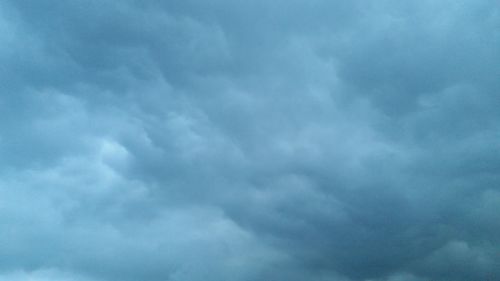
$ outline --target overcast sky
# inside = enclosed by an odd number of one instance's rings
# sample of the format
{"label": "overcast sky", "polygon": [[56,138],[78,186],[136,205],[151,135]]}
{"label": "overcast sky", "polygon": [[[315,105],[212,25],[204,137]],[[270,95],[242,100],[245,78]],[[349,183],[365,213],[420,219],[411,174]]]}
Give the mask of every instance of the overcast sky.
{"label": "overcast sky", "polygon": [[500,3],[496,0],[361,0],[4,0],[0,6],[0,281],[467,281],[500,281]]}

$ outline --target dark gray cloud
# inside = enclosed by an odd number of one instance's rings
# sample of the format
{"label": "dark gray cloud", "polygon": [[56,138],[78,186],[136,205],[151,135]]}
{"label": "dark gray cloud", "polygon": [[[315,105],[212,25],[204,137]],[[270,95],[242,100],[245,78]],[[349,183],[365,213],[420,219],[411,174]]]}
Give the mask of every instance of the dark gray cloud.
{"label": "dark gray cloud", "polygon": [[499,280],[500,272],[500,175],[499,79],[500,12],[496,1],[272,1],[83,1],[31,1],[19,0],[0,3],[0,113],[0,226],[0,280],[57,280],[94,281],[129,280],[267,280],[404,281]]}

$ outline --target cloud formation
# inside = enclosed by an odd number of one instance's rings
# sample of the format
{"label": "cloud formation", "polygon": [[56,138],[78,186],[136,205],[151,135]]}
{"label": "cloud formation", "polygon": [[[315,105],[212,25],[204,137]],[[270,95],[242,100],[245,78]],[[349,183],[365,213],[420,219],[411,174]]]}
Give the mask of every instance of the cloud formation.
{"label": "cloud formation", "polygon": [[496,1],[301,1],[100,0],[48,1],[11,0],[0,3],[0,157],[0,280],[112,281],[119,280],[177,281],[220,280],[407,281],[500,280],[500,153],[500,115],[499,82],[500,10]]}

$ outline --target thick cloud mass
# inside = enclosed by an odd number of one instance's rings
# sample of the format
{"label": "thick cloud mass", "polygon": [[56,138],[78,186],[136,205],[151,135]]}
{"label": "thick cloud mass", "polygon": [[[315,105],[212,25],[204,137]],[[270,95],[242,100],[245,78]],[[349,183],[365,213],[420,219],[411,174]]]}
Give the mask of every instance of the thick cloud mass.
{"label": "thick cloud mass", "polygon": [[61,1],[6,0],[0,3],[0,255],[0,280],[65,281],[305,281],[443,281],[500,280],[500,7],[498,1],[480,0],[407,1],[181,0],[83,0]]}

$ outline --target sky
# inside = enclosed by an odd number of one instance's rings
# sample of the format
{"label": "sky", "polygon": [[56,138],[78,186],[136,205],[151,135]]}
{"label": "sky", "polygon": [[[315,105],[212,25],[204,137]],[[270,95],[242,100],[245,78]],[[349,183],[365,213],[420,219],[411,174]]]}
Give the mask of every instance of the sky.
{"label": "sky", "polygon": [[443,281],[500,280],[500,16],[500,3],[496,0],[430,0],[408,1],[386,0],[118,0],[4,0],[0,6],[0,281]]}

